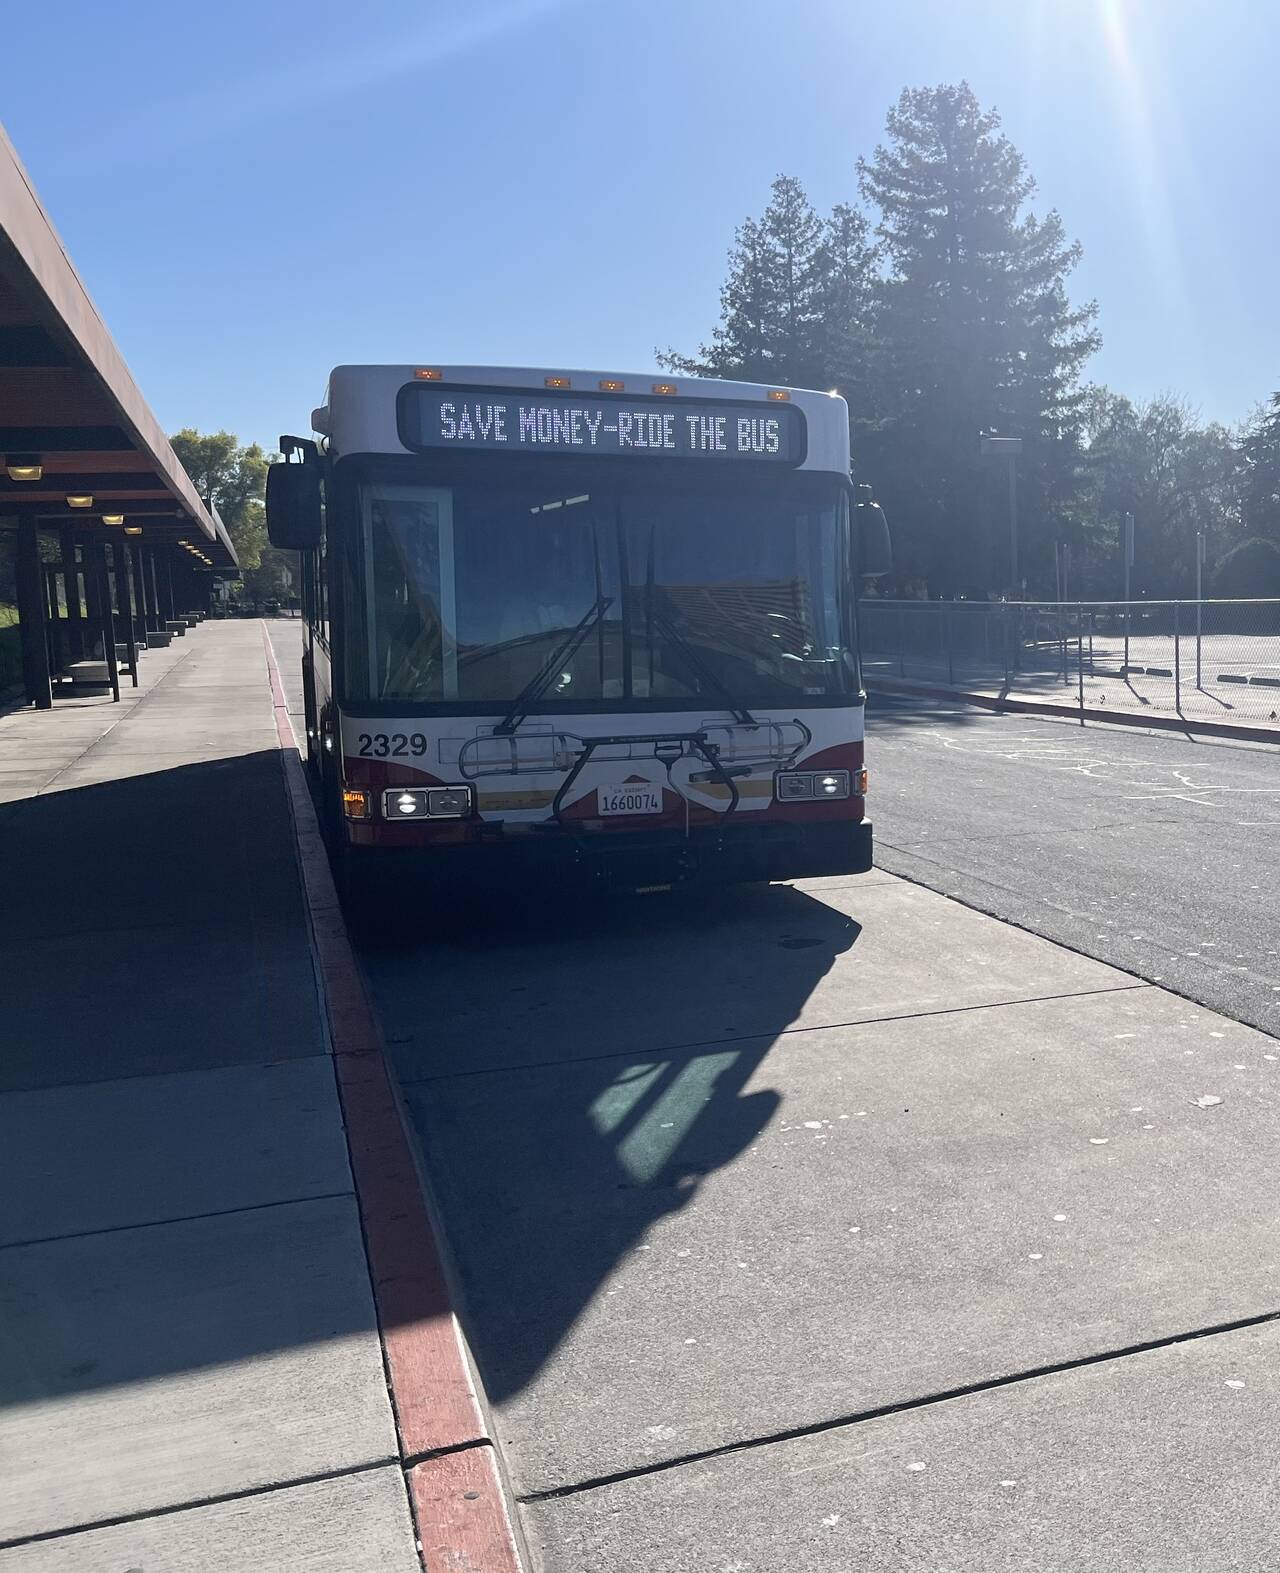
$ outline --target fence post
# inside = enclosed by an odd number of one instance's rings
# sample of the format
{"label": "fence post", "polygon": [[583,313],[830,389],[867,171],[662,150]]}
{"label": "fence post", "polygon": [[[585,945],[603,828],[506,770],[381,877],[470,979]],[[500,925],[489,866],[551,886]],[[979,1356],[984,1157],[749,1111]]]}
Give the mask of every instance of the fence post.
{"label": "fence post", "polygon": [[1205,537],[1203,532],[1197,532],[1196,543],[1196,686],[1199,691],[1202,687],[1202,616],[1203,594],[1203,568],[1205,556]]}
{"label": "fence post", "polygon": [[1002,619],[1002,651],[1004,672],[1003,685],[1007,690],[1010,683],[1010,604],[1005,601]]}
{"label": "fence post", "polygon": [[1174,600],[1173,606],[1174,640],[1175,709],[1178,715],[1182,714],[1180,678],[1180,602]]}
{"label": "fence post", "polygon": [[1078,686],[1079,720],[1082,727],[1085,723],[1084,710],[1084,631],[1083,624],[1084,614],[1082,606],[1077,606],[1077,664]]}
{"label": "fence post", "polygon": [[899,677],[905,677],[905,636],[906,610],[901,605],[898,609],[899,651]]}
{"label": "fence post", "polygon": [[1069,681],[1069,670],[1068,643],[1063,620],[1063,607],[1060,600],[1057,609],[1058,637],[1062,677],[1065,686]]}
{"label": "fence post", "polygon": [[954,667],[953,612],[948,608],[945,613],[944,629],[947,648],[948,681],[953,687],[955,682]]}

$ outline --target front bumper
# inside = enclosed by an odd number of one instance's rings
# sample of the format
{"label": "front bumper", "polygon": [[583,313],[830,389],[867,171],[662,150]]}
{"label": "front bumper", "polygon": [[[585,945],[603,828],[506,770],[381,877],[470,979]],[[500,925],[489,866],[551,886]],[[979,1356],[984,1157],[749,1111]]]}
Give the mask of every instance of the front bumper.
{"label": "front bumper", "polygon": [[754,825],[695,831],[620,832],[575,835],[556,828],[540,834],[429,848],[346,848],[347,873],[364,885],[376,886],[420,875],[438,882],[474,883],[491,878],[548,879],[556,883],[579,881],[600,887],[632,890],[680,884],[726,884],[868,872],[872,868],[873,836],[871,821]]}

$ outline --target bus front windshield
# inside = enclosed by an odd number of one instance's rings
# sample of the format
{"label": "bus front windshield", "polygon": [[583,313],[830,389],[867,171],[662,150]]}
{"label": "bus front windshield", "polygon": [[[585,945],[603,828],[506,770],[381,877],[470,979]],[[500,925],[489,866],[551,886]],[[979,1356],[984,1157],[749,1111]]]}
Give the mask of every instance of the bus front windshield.
{"label": "bus front windshield", "polygon": [[345,659],[349,700],[495,707],[514,701],[555,657],[537,709],[724,702],[725,693],[755,705],[845,695],[859,686],[844,594],[847,523],[846,491],[833,477],[771,477],[695,489],[643,479],[600,487],[569,466],[547,465],[531,483],[468,480],[458,485],[368,481],[360,490],[358,522],[348,539]]}

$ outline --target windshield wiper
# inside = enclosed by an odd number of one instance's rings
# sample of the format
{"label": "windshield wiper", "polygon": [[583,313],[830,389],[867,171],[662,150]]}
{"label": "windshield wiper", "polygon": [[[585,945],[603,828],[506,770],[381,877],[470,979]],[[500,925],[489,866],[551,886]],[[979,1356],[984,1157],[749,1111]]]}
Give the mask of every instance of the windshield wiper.
{"label": "windshield wiper", "polygon": [[650,609],[653,623],[677,649],[706,685],[716,692],[739,724],[754,726],[758,725],[753,715],[725,682],[715,671],[695,647],[675,626],[669,619],[660,612]]}
{"label": "windshield wiper", "polygon": [[613,598],[601,596],[549,657],[543,666],[518,694],[494,730],[494,735],[512,735],[527,716],[529,708],[541,697],[563,663],[574,655],[591,630],[613,603]]}

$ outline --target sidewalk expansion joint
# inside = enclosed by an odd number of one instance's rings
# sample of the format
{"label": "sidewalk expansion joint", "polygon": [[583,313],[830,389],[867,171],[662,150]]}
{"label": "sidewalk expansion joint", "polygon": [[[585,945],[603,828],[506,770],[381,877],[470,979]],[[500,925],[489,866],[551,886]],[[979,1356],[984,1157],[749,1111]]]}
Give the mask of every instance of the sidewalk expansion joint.
{"label": "sidewalk expansion joint", "polygon": [[517,1495],[516,1500],[523,1505],[559,1500],[628,1481],[665,1473],[693,1464],[854,1427],[875,1420],[924,1409],[973,1396],[1030,1383],[1040,1379],[1166,1349],[1215,1336],[1252,1329],[1280,1321],[1280,1311],[1271,1311],[1089,1354],[882,1405],[838,1417],[681,1455],[675,1458],[589,1478],[568,1485]]}
{"label": "sidewalk expansion joint", "polygon": [[198,1509],[257,1497],[372,1472],[401,1464],[399,1454],[394,1454],[357,1464],[318,1472],[264,1485],[200,1497],[114,1516],[82,1522],[0,1541],[0,1551],[69,1538],[76,1535],[171,1516]]}
{"label": "sidewalk expansion joint", "polygon": [[406,1474],[419,1465],[447,1456],[485,1448],[494,1449],[495,1445],[490,1437],[478,1436],[455,1443],[402,1455],[400,1461]]}
{"label": "sidewalk expansion joint", "polygon": [[355,1197],[353,1188],[345,1190],[303,1195],[192,1214],[180,1214],[157,1219],[144,1219],[137,1222],[106,1226],[102,1228],[73,1231],[68,1233],[0,1242],[0,1251],[58,1243],[197,1221],[203,1221],[278,1208],[304,1205],[309,1203]]}
{"label": "sidewalk expansion joint", "polygon": [[1098,988],[1013,1000],[1001,1000],[890,1015],[869,1017],[798,1027],[773,1028],[714,1039],[654,1048],[640,1048],[552,1060],[441,1072],[435,1075],[401,1078],[401,1086],[405,1088],[427,1085],[442,1081],[526,1071],[550,1069],[617,1059],[644,1062],[684,1055],[696,1057],[733,1044],[763,1038],[777,1039],[804,1034],[850,1029],[989,1010],[1014,1008],[1156,987],[1145,979]]}

